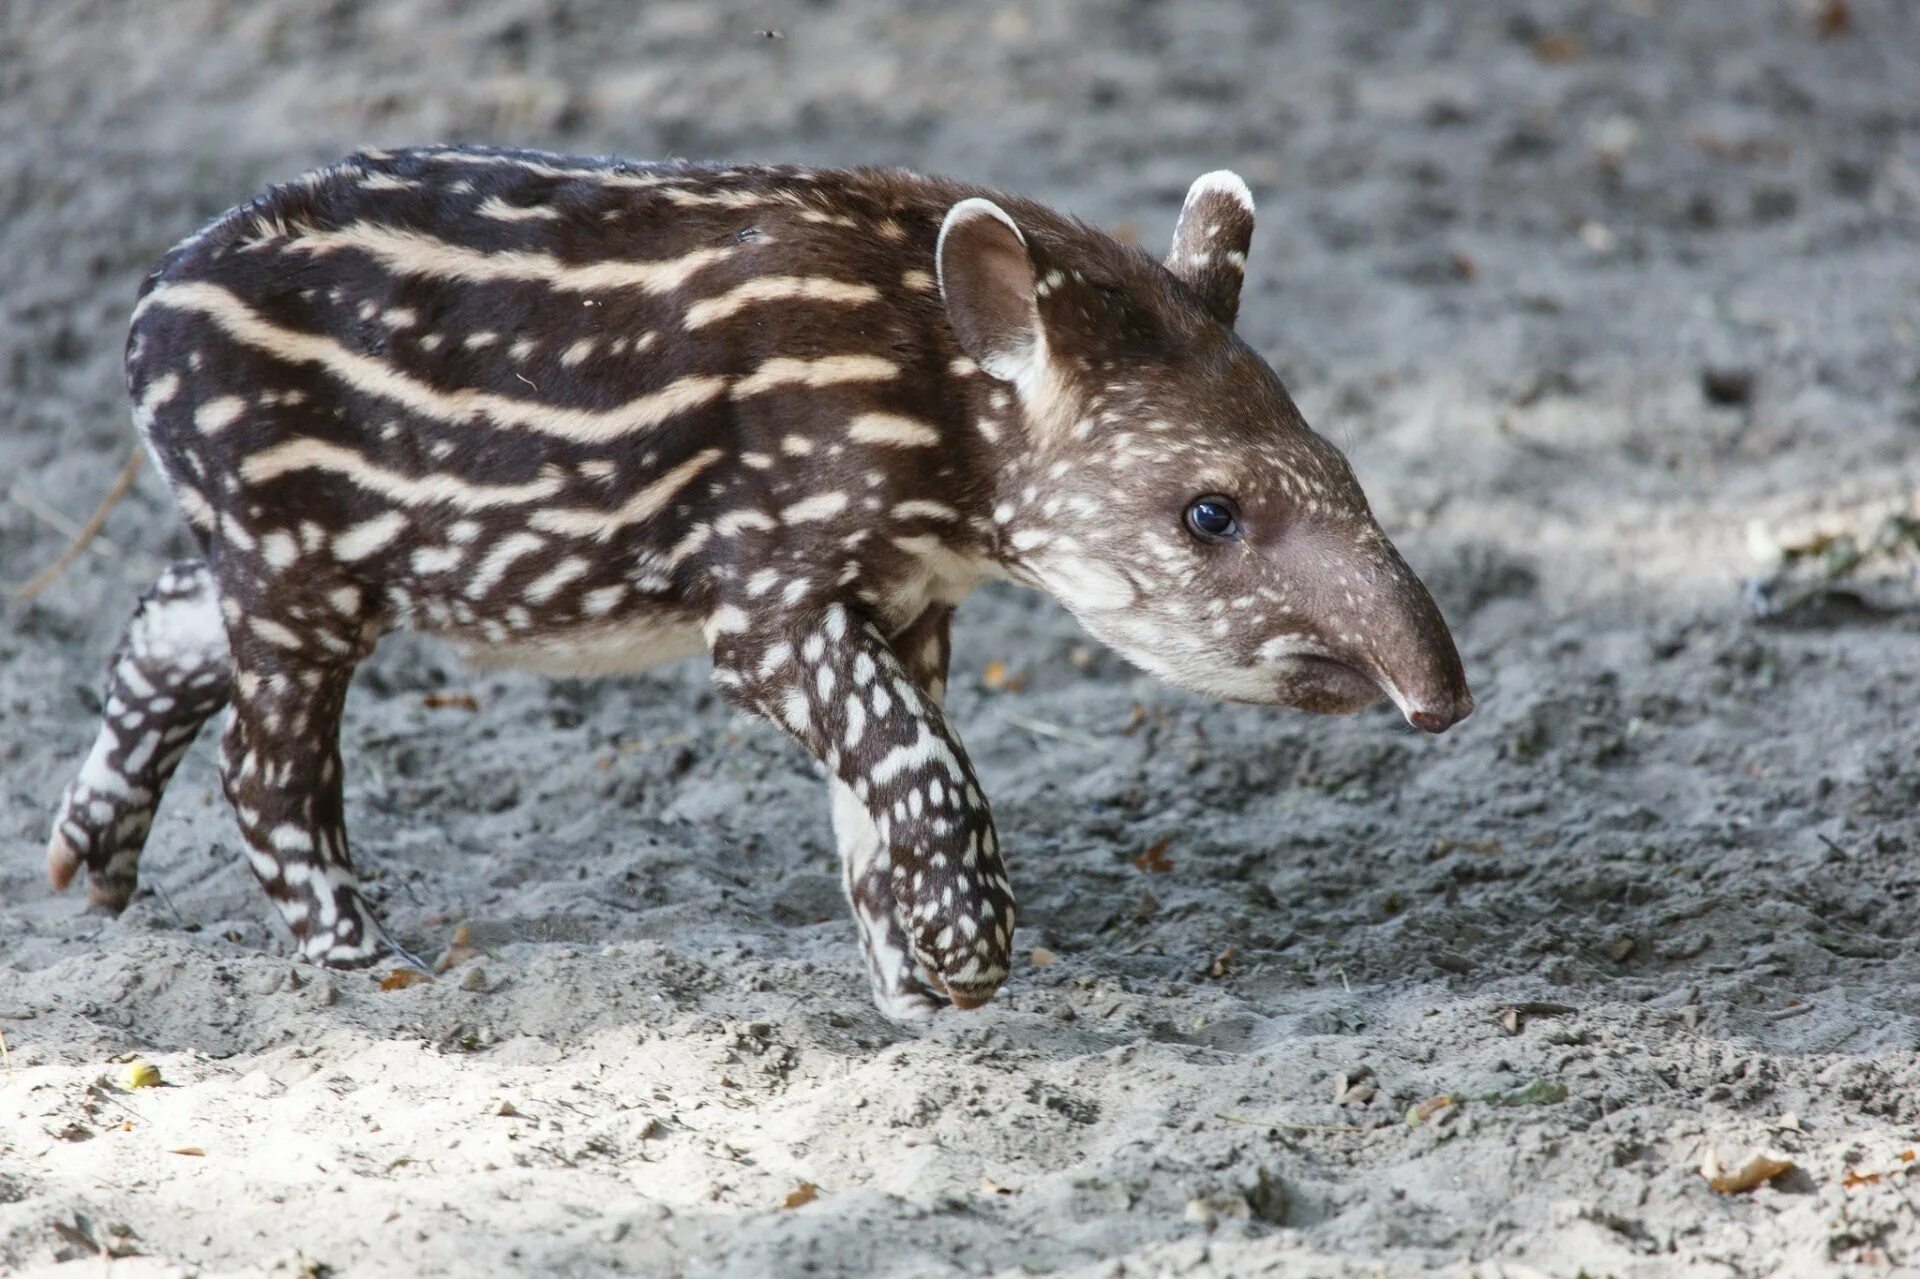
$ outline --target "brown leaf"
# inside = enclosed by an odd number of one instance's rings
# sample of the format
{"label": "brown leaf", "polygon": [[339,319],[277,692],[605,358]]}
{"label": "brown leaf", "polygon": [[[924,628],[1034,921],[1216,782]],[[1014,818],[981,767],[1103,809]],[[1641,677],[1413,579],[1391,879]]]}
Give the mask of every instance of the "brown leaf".
{"label": "brown leaf", "polygon": [[1560,34],[1544,36],[1535,42],[1533,50],[1537,59],[1544,64],[1565,64],[1579,60],[1583,54],[1583,47],[1578,38],[1570,35]]}
{"label": "brown leaf", "polygon": [[1443,1111],[1455,1104],[1455,1100],[1452,1094],[1441,1094],[1422,1101],[1409,1108],[1406,1119],[1409,1126],[1417,1127],[1428,1122]]}
{"label": "brown leaf", "polygon": [[437,976],[478,956],[481,952],[471,944],[471,926],[463,922],[455,929],[449,945],[436,960],[433,971]]}
{"label": "brown leaf", "polygon": [[1235,946],[1229,945],[1212,960],[1208,970],[1209,977],[1215,980],[1220,980],[1227,976],[1235,956]]}
{"label": "brown leaf", "polygon": [[1717,1149],[1709,1147],[1704,1154],[1699,1171],[1714,1191],[1723,1194],[1744,1193],[1794,1170],[1795,1164],[1789,1156],[1778,1152],[1754,1151],[1736,1168],[1728,1170],[1722,1162]]}
{"label": "brown leaf", "polygon": [[1843,1189],[1850,1192],[1864,1186],[1879,1184],[1882,1179],[1882,1174],[1877,1173],[1865,1174],[1849,1169],[1843,1177]]}
{"label": "brown leaf", "polygon": [[796,1209],[816,1200],[819,1194],[818,1187],[809,1181],[802,1180],[798,1182],[794,1188],[783,1197],[781,1204],[782,1209]]}
{"label": "brown leaf", "polygon": [[424,706],[428,709],[457,709],[475,712],[480,711],[480,704],[473,694],[466,692],[428,692],[422,699]]}
{"label": "brown leaf", "polygon": [[1012,693],[1017,693],[1025,687],[1028,676],[1023,672],[1015,672],[1004,662],[997,659],[989,662],[983,670],[981,683],[990,690]]}
{"label": "brown leaf", "polygon": [[413,968],[402,967],[396,969],[380,980],[379,989],[383,991],[392,991],[401,990],[417,984],[430,983],[434,980],[430,975]]}
{"label": "brown leaf", "polygon": [[1035,967],[1044,968],[1052,966],[1059,961],[1056,953],[1044,947],[1034,947],[1031,953],[1030,960]]}
{"label": "brown leaf", "polygon": [[1165,855],[1174,838],[1169,835],[1155,841],[1133,859],[1134,866],[1144,873],[1161,874],[1172,871],[1175,863]]}
{"label": "brown leaf", "polygon": [[1510,1035],[1518,1035],[1521,1031],[1523,1024],[1521,1011],[1517,1008],[1509,1007],[1502,1010],[1499,1015],[1499,1022],[1503,1029]]}
{"label": "brown leaf", "polygon": [[171,1148],[168,1153],[184,1156],[197,1157],[204,1157],[206,1152],[201,1146],[184,1146],[176,1148]]}

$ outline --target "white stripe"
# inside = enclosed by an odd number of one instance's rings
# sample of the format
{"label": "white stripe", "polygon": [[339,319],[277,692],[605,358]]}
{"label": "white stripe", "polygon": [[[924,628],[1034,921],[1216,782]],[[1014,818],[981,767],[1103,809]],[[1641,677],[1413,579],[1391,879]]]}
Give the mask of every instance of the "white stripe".
{"label": "white stripe", "polygon": [[782,520],[789,524],[816,521],[829,518],[845,509],[848,503],[846,494],[839,492],[829,492],[787,506],[782,513]]}
{"label": "white stripe", "polygon": [[689,307],[684,318],[684,327],[694,329],[730,316],[758,302],[796,300],[858,304],[878,301],[880,292],[871,285],[846,282],[827,278],[781,275],[750,279],[719,295],[699,301]]}
{"label": "white stripe", "polygon": [[261,317],[229,291],[208,283],[194,282],[157,287],[135,312],[155,305],[205,314],[233,339],[287,360],[316,363],[357,390],[383,398],[438,420],[460,425],[481,414],[504,426],[520,427],[564,439],[595,444],[646,430],[712,401],[724,392],[727,380],[719,376],[691,375],[607,410],[568,409],[470,388],[445,393],[323,336],[280,327]]}
{"label": "white stripe", "polygon": [[662,510],[672,498],[701,472],[725,455],[724,450],[713,447],[691,457],[653,481],[615,511],[594,508],[547,509],[534,512],[529,522],[535,527],[554,533],[605,538],[624,526],[643,521]]}
{"label": "white stripe", "polygon": [[493,547],[482,561],[474,577],[465,588],[465,593],[469,598],[480,599],[503,576],[507,568],[513,561],[545,546],[546,540],[532,533],[516,532]]}
{"label": "white stripe", "polygon": [[525,281],[540,283],[562,291],[587,292],[634,288],[653,295],[679,288],[699,272],[735,254],[736,246],[707,246],[675,258],[656,260],[602,259],[577,264],[565,262],[549,254],[522,250],[486,251],[448,242],[423,233],[369,222],[358,222],[336,229],[306,231],[282,247],[286,250],[321,255],[341,250],[361,251],[401,274],[466,282]]}
{"label": "white stripe", "polygon": [[875,381],[896,378],[900,370],[896,363],[877,356],[863,355],[838,355],[809,360],[783,357],[768,360],[753,373],[733,384],[732,394],[737,399],[792,385],[816,387],[854,381]]}
{"label": "white stripe", "polygon": [[941,437],[935,427],[923,421],[899,415],[884,413],[867,413],[853,420],[848,427],[848,436],[858,442],[897,447],[924,447],[938,445]]}
{"label": "white stripe", "polygon": [[406,518],[400,513],[391,511],[349,528],[334,540],[332,547],[335,557],[344,562],[355,562],[365,558],[391,542],[406,525]]}
{"label": "white stripe", "polygon": [[558,210],[546,205],[536,205],[524,206],[509,204],[497,195],[491,195],[479,205],[476,211],[480,216],[506,221],[527,221],[559,218],[560,214]]}
{"label": "white stripe", "polygon": [[401,475],[376,465],[354,450],[315,439],[296,439],[249,456],[241,465],[241,477],[250,483],[264,483],[295,471],[320,470],[342,475],[359,486],[411,505],[443,503],[465,510],[476,510],[540,500],[557,493],[564,483],[558,473],[545,469],[539,479],[516,485],[478,485],[446,473],[433,473],[417,478]]}

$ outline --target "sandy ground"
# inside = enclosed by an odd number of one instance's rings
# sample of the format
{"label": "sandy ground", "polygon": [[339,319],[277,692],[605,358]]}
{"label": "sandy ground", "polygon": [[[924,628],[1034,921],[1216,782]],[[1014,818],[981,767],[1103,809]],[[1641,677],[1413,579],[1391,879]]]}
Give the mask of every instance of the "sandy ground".
{"label": "sandy ground", "polygon": [[[110,1247],[118,1274],[1187,1275],[1775,1275],[1916,1273],[1920,1239],[1909,1153],[1919,1142],[1920,639],[1910,618],[1831,609],[1803,625],[1758,624],[1742,600],[1750,534],[1913,494],[1920,468],[1920,14],[1911,3],[1526,3],[1243,6],[1199,0],[1022,5],[210,0],[10,0],[0,24],[0,577],[23,580],[65,540],[33,506],[84,518],[126,454],[119,351],[136,282],[167,244],[261,185],[362,144],[469,139],[632,154],[909,163],[1023,189],[1159,244],[1194,173],[1236,166],[1263,204],[1242,327],[1338,443],[1457,627],[1482,710],[1442,740],[1416,738],[1383,711],[1340,722],[1200,703],[1097,654],[1051,602],[994,589],[962,610],[953,711],[994,800],[1024,906],[1021,970],[990,1009],[904,1030],[871,1011],[837,886],[822,790],[796,750],[720,706],[698,664],[591,686],[465,671],[424,643],[392,642],[363,674],[348,712],[349,803],[359,859],[398,934],[436,952],[464,920],[482,954],[436,984],[394,991],[294,964],[246,869],[203,742],[169,793],[134,907],[106,922],[47,892],[40,857],[51,807],[90,739],[101,663],[143,583],[187,542],[158,478],[145,474],[92,553],[0,632],[0,1272],[38,1272]],[[1716,1194],[1698,1170],[1709,1147],[1731,1164],[1773,1148],[1795,1169],[1749,1194]],[[158,1065],[165,1086],[128,1093],[117,1082],[128,1053]],[[480,710],[428,706],[430,692],[471,693]],[[1457,1100],[1411,1127],[1407,1109],[1442,1094]]]}

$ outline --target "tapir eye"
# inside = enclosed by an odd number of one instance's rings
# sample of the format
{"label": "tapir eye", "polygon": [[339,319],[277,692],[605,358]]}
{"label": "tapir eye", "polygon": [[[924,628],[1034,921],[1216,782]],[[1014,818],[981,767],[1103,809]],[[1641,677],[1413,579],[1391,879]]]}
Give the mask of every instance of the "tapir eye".
{"label": "tapir eye", "polygon": [[1219,495],[1209,495],[1195,499],[1187,508],[1185,519],[1189,530],[1202,541],[1223,541],[1238,538],[1240,531],[1236,508],[1231,500]]}

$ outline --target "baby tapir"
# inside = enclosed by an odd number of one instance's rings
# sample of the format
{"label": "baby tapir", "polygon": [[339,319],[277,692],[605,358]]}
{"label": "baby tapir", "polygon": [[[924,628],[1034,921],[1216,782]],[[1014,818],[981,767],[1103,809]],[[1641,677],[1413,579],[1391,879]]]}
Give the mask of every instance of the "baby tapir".
{"label": "baby tapir", "polygon": [[1309,429],[1270,368],[1232,333],[1254,214],[1246,185],[1223,171],[1193,183],[1165,263],[1035,203],[897,171],[647,164],[498,150],[366,151],[233,209],[169,252],[144,285],[126,351],[133,413],[203,552],[151,588],[111,663],[102,731],[56,818],[47,861],[56,888],[86,867],[96,907],[123,908],[162,788],[203,722],[230,702],[219,763],[253,865],[307,959],[364,966],[393,944],[358,891],[345,833],[338,734],[350,674],[385,632],[406,627],[448,638],[475,656],[570,675],[627,673],[706,649],[725,697],[786,730],[826,768],[845,879],[879,1007],[896,1017],[985,1002],[1008,976],[1016,909],[987,801],[942,705],[953,607],[982,580],[1004,578],[1050,592],[1106,644],[1175,685],[1222,698],[1344,714],[1386,695],[1417,728],[1439,733],[1473,709],[1458,654],[1436,605],[1384,536],[1341,453]]}

